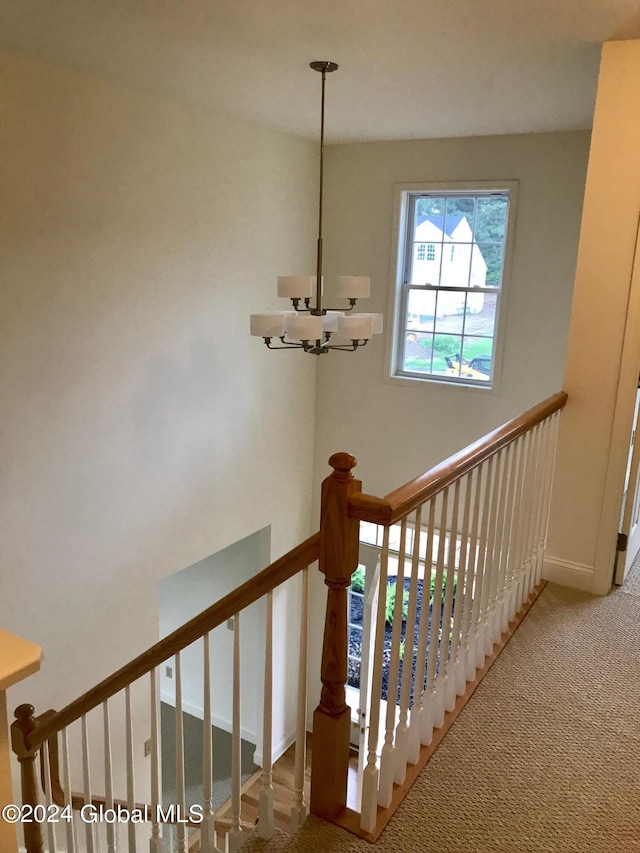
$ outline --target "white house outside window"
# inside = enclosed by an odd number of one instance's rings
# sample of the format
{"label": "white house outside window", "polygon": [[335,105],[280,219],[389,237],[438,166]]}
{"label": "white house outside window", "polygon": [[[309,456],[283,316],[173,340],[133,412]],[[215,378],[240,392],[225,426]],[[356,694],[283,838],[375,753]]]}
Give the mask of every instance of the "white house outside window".
{"label": "white house outside window", "polygon": [[398,279],[394,303],[395,333],[392,351],[392,377],[416,379],[487,388],[495,386],[499,358],[499,324],[512,231],[517,183],[509,182],[497,187],[482,185],[442,189],[399,188],[400,217],[398,256]]}

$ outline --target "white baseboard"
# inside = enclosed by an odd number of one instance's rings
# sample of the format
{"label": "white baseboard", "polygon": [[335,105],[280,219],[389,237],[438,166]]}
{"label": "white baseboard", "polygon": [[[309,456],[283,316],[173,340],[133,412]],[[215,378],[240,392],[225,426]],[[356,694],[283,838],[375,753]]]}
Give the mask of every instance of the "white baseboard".
{"label": "white baseboard", "polygon": [[[231,734],[232,731],[232,721],[219,717],[212,712],[211,717],[211,724],[216,727]],[[198,719],[202,720],[204,716],[204,709],[188,702],[183,701],[182,706],[184,712]],[[255,744],[257,739],[256,733],[241,727],[241,738]],[[171,707],[175,707],[175,700],[174,696],[168,693],[161,692],[161,701]]]}
{"label": "white baseboard", "polygon": [[545,556],[542,572],[542,577],[546,580],[574,589],[587,592],[592,592],[594,579],[594,567],[549,556]]}
{"label": "white baseboard", "polygon": [[[280,739],[273,743],[272,749],[273,759],[274,762],[294,743],[296,735],[294,731],[282,736]],[[231,733],[232,729],[232,725],[231,721],[219,717],[212,713],[211,720],[212,725],[225,731]],[[202,720],[204,715],[203,709],[183,700],[183,711],[188,714]],[[257,734],[242,728],[241,731],[241,737],[248,742],[255,744],[257,743]],[[175,708],[175,699],[172,694],[161,692],[161,701]],[[256,748],[253,758],[254,763],[261,768],[262,765],[263,753]]]}
{"label": "white baseboard", "polygon": [[[295,730],[285,735],[272,745],[272,760],[274,764],[295,741],[296,737]],[[254,763],[261,767],[262,767],[262,753],[257,751],[254,754]]]}

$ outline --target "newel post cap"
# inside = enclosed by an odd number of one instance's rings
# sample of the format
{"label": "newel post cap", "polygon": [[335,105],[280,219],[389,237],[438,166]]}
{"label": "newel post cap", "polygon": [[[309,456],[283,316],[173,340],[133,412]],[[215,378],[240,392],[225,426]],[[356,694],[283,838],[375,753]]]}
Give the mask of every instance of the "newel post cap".
{"label": "newel post cap", "polygon": [[12,749],[17,756],[19,761],[32,758],[35,753],[26,746],[26,740],[29,735],[36,728],[37,722],[34,716],[34,707],[30,704],[22,704],[16,708],[14,712],[15,720],[11,726],[11,737]]}
{"label": "newel post cap", "polygon": [[353,455],[346,452],[339,452],[333,454],[328,461],[329,465],[334,469],[334,476],[335,476],[341,479],[348,479],[351,475],[351,470],[357,466],[357,460]]}

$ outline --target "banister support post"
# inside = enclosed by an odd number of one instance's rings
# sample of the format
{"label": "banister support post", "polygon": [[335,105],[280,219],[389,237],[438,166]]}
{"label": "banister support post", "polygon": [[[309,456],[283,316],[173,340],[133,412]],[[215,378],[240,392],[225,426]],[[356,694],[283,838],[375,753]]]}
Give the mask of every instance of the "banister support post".
{"label": "banister support post", "polygon": [[348,634],[347,592],[358,563],[359,539],[359,521],[348,517],[347,507],[350,494],[361,492],[361,482],[353,477],[351,470],[358,462],[348,453],[336,453],[328,461],[335,471],[324,480],[322,487],[319,559],[328,589],[321,668],[322,689],[320,703],[314,713],[313,724],[313,750],[310,807],[311,813],[332,822],[346,806],[348,769],[350,746],[350,710],[346,702],[345,688],[347,676]]}
{"label": "banister support post", "polygon": [[[21,782],[22,804],[34,807],[39,803],[37,776],[36,769],[36,757],[39,749],[31,750],[27,745],[27,738],[37,727],[37,721],[34,715],[34,707],[28,703],[16,707],[15,714],[16,719],[11,726],[11,736],[12,748],[17,757],[21,771]],[[26,853],[43,853],[44,848],[40,822],[33,821],[23,823]]]}

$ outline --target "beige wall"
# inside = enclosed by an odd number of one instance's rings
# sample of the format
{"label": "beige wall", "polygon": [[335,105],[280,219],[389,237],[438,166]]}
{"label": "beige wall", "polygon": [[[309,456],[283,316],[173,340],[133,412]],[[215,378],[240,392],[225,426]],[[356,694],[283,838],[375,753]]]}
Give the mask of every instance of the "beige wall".
{"label": "beige wall", "polygon": [[[640,209],[640,41],[606,43],[603,49],[585,195],[564,385],[570,399],[562,418],[548,549],[548,573],[556,579],[603,594],[610,588],[632,418],[640,361],[638,333],[640,326],[640,277],[636,262],[636,286],[630,288]],[[626,353],[622,354],[626,328],[628,332]]]}
{"label": "beige wall", "polygon": [[[384,335],[373,339],[363,351],[352,354],[333,353],[320,361],[318,376],[318,404],[316,424],[316,487],[329,472],[327,461],[332,452],[343,450],[353,453],[360,463],[353,473],[363,481],[363,491],[382,496],[562,387],[562,380],[589,141],[589,132],[564,133],[329,146],[327,157],[327,192],[325,237],[326,285],[330,295],[336,274],[371,274],[372,294],[361,310],[384,312],[388,321],[389,294],[396,249],[392,234],[394,218],[394,187],[395,183],[459,181],[519,180],[515,241],[505,319],[504,356],[499,390],[495,393],[427,383],[411,388],[389,384]],[[315,610],[312,616],[313,629],[320,632],[322,616]],[[321,580],[312,574],[313,594],[320,594]],[[318,698],[312,685],[311,709]],[[319,649],[310,671],[319,665]],[[385,334],[392,332],[387,321]]]}
{"label": "beige wall", "polygon": [[276,309],[275,276],[314,267],[317,145],[266,129],[206,113],[5,52],[0,57],[2,89],[3,327],[1,332],[3,509],[1,525],[0,624],[43,645],[44,668],[8,697],[12,706],[26,698],[40,710],[63,705],[158,638],[157,582],[260,529],[271,525],[274,558],[309,534],[316,362],[295,355],[273,354],[248,334],[249,311]]}
{"label": "beige wall", "polygon": [[561,388],[589,140],[587,132],[332,146],[328,152],[327,221],[325,247],[328,277],[337,272],[371,274],[373,292],[365,310],[388,312],[388,295],[393,283],[390,271],[395,251],[392,237],[395,183],[409,182],[519,180],[515,242],[505,320],[505,339],[501,381],[498,393],[426,383],[410,388],[384,383],[389,370],[383,337],[373,339],[366,349],[353,355],[336,354],[322,360],[319,370],[316,460],[318,479],[325,474],[330,453],[347,449],[359,459],[358,472],[366,492],[384,494],[458,450],[496,426]]}

